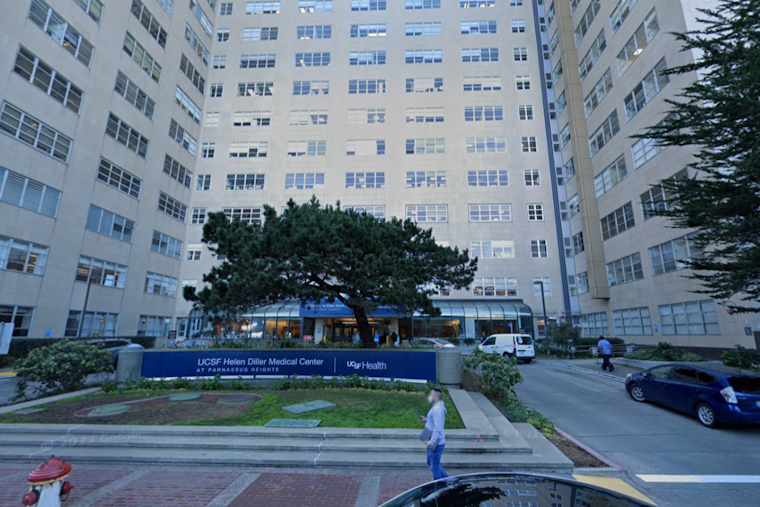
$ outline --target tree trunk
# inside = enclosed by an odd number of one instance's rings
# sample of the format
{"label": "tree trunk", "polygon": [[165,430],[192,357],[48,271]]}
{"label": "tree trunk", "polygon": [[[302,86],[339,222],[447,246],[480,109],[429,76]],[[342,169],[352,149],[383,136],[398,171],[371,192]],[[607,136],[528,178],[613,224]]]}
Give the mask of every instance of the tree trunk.
{"label": "tree trunk", "polygon": [[356,305],[349,306],[353,311],[359,330],[361,341],[364,348],[372,348],[376,347],[372,326],[370,325],[366,311],[363,306]]}

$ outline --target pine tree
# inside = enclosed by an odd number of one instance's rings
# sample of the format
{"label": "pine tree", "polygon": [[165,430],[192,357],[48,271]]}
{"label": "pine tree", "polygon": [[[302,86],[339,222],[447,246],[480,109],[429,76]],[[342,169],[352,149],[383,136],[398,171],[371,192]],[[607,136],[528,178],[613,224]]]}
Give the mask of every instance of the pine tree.
{"label": "pine tree", "polygon": [[430,230],[422,229],[410,220],[391,219],[381,220],[367,214],[320,204],[315,197],[307,203],[299,206],[291,200],[281,216],[270,206],[264,206],[263,224],[247,224],[237,220],[229,221],[223,213],[210,213],[203,230],[203,241],[218,255],[224,255],[226,259],[203,277],[206,286],[198,292],[189,287],[184,290],[183,297],[208,314],[235,316],[261,306],[289,299],[298,299],[308,305],[325,299],[331,302],[338,300],[354,313],[363,345],[367,347],[375,346],[370,318],[381,305],[388,305],[405,315],[416,310],[431,317],[441,314],[430,299],[436,287],[465,288],[471,284],[477,268],[477,259],[469,259],[468,252],[437,245]]}
{"label": "pine tree", "polygon": [[684,262],[694,271],[688,276],[701,282],[702,288],[694,291],[719,299],[737,298],[743,302],[736,305],[738,311],[757,312],[760,291],[760,0],[724,0],[713,9],[701,9],[700,30],[674,35],[683,45],[683,49],[697,55],[695,62],[668,70],[672,74],[695,74],[699,77],[668,102],[671,110],[664,120],[639,137],[654,139],[662,146],[685,146],[694,148],[695,161],[689,165],[690,177],[666,181],[662,184],[668,196],[667,208],[657,213],[669,217],[677,228],[696,229],[695,235],[691,237],[704,253]]}

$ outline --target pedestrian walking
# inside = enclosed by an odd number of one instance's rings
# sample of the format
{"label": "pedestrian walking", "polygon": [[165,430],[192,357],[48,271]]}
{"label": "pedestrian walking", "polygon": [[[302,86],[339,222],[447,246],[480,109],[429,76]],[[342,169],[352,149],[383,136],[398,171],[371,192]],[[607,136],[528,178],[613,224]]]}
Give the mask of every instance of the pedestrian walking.
{"label": "pedestrian walking", "polygon": [[613,354],[612,344],[603,336],[600,336],[598,346],[599,354],[603,357],[602,369],[611,373],[615,370],[610,360]]}
{"label": "pedestrian walking", "polygon": [[441,389],[433,388],[428,395],[428,401],[432,405],[426,417],[419,415],[419,419],[426,424],[419,438],[425,443],[427,450],[427,463],[431,470],[434,480],[437,480],[448,476],[441,466],[441,460],[445,447],[445,432],[444,432],[446,408],[442,399],[442,393]]}

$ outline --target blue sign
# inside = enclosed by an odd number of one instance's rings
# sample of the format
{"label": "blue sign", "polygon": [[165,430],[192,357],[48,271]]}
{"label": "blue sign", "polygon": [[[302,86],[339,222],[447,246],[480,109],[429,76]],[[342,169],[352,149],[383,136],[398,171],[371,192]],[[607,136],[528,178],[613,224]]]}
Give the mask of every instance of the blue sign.
{"label": "blue sign", "polygon": [[314,350],[291,349],[287,350],[214,350],[180,351],[146,351],[143,358],[141,376],[151,378],[179,377],[248,376],[309,376],[313,375],[328,376],[350,376],[355,374],[364,377],[436,381],[436,353],[432,351]]}
{"label": "blue sign", "polygon": [[[300,317],[353,317],[354,315],[351,309],[347,307],[337,300],[332,303],[326,300],[318,302],[301,303]],[[389,306],[385,305],[381,305],[372,312],[368,312],[370,317],[403,317],[404,314]]]}

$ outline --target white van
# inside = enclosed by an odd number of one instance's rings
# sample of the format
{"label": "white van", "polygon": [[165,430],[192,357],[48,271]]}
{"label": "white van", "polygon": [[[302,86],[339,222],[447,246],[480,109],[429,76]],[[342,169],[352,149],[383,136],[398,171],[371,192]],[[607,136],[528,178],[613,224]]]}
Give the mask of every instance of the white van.
{"label": "white van", "polygon": [[486,338],[477,348],[487,353],[497,353],[507,358],[516,357],[517,359],[526,363],[530,363],[535,357],[535,350],[531,336],[526,334],[495,334]]}

